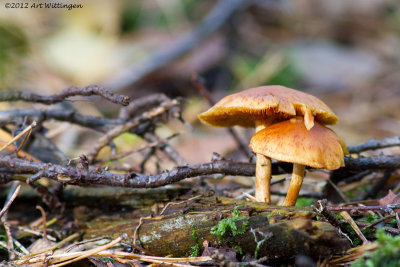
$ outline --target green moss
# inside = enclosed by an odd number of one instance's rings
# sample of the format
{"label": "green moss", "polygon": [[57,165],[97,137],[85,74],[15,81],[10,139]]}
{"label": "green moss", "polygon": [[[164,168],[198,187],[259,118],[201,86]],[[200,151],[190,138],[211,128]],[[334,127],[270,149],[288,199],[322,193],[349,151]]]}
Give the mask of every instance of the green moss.
{"label": "green moss", "polygon": [[400,236],[396,236],[394,237],[385,233],[384,229],[378,229],[376,234],[377,238],[377,242],[379,245],[379,249],[372,253],[365,253],[364,257],[360,259],[355,263],[350,266],[352,267],[361,267],[365,266],[372,267],[394,267],[399,266],[400,258]]}
{"label": "green moss", "polygon": [[198,236],[194,227],[192,227],[192,238],[195,244],[191,248],[191,252],[190,257],[195,257],[199,255],[200,249],[199,240]]}
{"label": "green moss", "polygon": [[[248,225],[248,217],[242,216],[240,216],[240,211],[238,210],[238,206],[236,206],[233,211],[232,213],[232,217],[226,218],[220,221],[216,226],[212,227],[210,233],[217,236],[220,241],[224,235],[230,230],[232,232],[233,236],[235,236],[239,234],[243,234],[246,230]],[[245,220],[239,230],[238,226],[237,228],[236,222],[240,220]]]}

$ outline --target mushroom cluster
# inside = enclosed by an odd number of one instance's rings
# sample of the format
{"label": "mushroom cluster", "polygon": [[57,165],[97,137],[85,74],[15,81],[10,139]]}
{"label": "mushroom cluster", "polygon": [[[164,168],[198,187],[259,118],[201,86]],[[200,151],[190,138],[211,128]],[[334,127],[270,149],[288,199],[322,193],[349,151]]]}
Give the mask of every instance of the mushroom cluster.
{"label": "mushroom cluster", "polygon": [[[212,107],[198,116],[202,122],[211,126],[219,126],[226,127],[235,125],[255,128],[256,134],[264,129],[276,124],[298,116],[303,118],[301,121],[307,131],[310,131],[318,123],[325,125],[331,125],[337,123],[338,118],[327,105],[317,98],[309,94],[282,86],[275,85],[273,86],[264,86],[253,88],[234,94],[225,97]],[[255,145],[259,139],[254,137],[252,148],[256,155],[256,163],[255,196],[257,201],[270,203],[271,155],[270,153],[266,153],[261,149],[255,149]],[[300,169],[295,173],[301,173]],[[268,129],[264,132],[268,133]]]}

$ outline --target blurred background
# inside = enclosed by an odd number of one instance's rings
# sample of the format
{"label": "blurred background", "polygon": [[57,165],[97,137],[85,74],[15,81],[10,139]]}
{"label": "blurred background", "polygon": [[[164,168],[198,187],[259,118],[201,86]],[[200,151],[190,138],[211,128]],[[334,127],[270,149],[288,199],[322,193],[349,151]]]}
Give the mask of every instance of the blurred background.
{"label": "blurred background", "polygon": [[[92,84],[102,85],[116,92],[129,95],[133,99],[159,91],[171,97],[186,97],[184,116],[194,129],[178,124],[159,129],[159,135],[166,137],[178,131],[182,134],[170,141],[189,163],[210,161],[212,151],[224,155],[236,149],[235,143],[224,130],[201,125],[196,115],[210,107],[190,80],[193,74],[200,75],[215,101],[230,93],[261,85],[280,84],[316,95],[329,105],[340,118],[339,124],[333,127],[349,146],[372,139],[400,135],[400,2],[395,0],[278,0],[219,1],[211,0],[152,0],[88,1],[80,0],[67,3],[83,4],[83,8],[23,9],[8,9],[0,6],[0,91],[27,91],[47,95],[56,93],[70,86],[82,87]],[[87,150],[95,133],[83,134],[84,130],[60,123],[49,127],[53,131],[51,136],[71,157]],[[70,102],[81,112],[90,115],[117,117],[119,107],[96,98],[88,100],[78,100]],[[27,103],[11,104],[1,103],[0,109],[25,108]],[[249,140],[252,134],[250,130],[238,129],[243,140]],[[128,137],[123,144],[136,143],[134,137]],[[400,152],[392,147],[391,152]]]}

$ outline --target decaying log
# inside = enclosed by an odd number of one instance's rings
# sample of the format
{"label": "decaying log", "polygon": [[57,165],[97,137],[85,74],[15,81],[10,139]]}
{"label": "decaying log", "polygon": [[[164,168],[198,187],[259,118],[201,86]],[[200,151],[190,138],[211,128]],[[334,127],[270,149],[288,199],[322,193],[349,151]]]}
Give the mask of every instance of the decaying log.
{"label": "decaying log", "polygon": [[[115,237],[125,232],[130,236],[130,242],[134,243],[135,230],[136,228],[136,246],[140,246],[147,252],[153,255],[164,256],[170,255],[175,257],[182,256],[188,256],[194,246],[199,245],[202,252],[202,243],[207,240],[210,246],[217,247],[229,247],[237,249],[240,253],[260,257],[268,257],[270,263],[293,260],[298,254],[304,254],[316,259],[325,258],[341,252],[350,247],[348,241],[340,236],[335,228],[327,222],[316,221],[316,213],[310,208],[301,208],[274,206],[270,206],[264,203],[258,203],[241,201],[217,197],[204,197],[174,205],[170,205],[161,216],[144,219],[138,228],[139,219],[121,215],[118,219],[103,216],[86,223],[87,228],[82,230],[86,238],[105,236]],[[248,225],[243,233],[234,235],[230,229],[220,238],[210,232],[211,228],[215,226],[225,218],[231,217],[235,205],[243,218],[234,222],[239,230],[246,221]]]}

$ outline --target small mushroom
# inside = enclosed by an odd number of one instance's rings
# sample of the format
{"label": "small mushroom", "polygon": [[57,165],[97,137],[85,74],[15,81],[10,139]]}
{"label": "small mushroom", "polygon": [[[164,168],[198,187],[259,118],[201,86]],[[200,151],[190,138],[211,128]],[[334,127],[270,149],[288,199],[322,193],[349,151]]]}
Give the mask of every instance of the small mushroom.
{"label": "small mushroom", "polygon": [[287,195],[283,205],[286,206],[294,206],[296,202],[302,183],[306,166],[323,169],[333,170],[344,166],[344,155],[348,154],[345,143],[338,137],[334,131],[315,121],[314,127],[309,130],[305,127],[303,117],[298,117],[278,123],[274,124],[256,133],[252,138],[249,145],[255,153],[265,155],[268,157],[282,161],[293,163],[293,172],[292,177]]}
{"label": "small mushroom", "polygon": [[[338,120],[338,118],[327,105],[317,98],[306,93],[282,86],[274,85],[272,86],[264,86],[253,88],[234,94],[225,97],[204,113],[199,114],[199,118],[202,122],[211,126],[222,126],[227,127],[236,125],[246,127],[254,127],[257,132],[274,123],[298,116],[303,116],[307,129],[311,129],[314,124],[314,120],[325,125],[335,124]],[[270,203],[270,193],[271,163],[270,159],[260,154],[257,154],[256,167],[255,190],[255,196],[258,201]]]}

